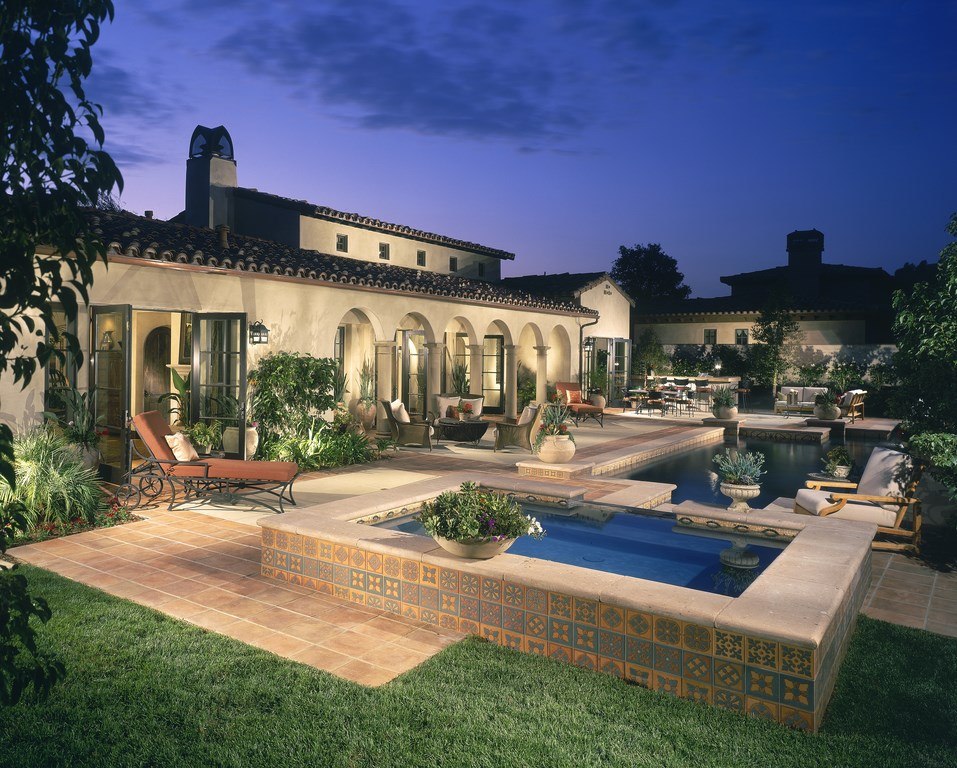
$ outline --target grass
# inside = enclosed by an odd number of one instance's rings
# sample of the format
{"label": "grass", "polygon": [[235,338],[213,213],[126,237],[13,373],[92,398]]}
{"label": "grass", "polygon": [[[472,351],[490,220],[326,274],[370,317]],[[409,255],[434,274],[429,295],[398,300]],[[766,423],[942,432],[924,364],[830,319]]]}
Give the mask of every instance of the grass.
{"label": "grass", "polygon": [[647,691],[618,680],[529,655],[513,652],[472,639],[453,646],[381,689],[364,688],[31,567],[22,566],[34,590],[48,599],[55,616],[41,631],[42,643],[63,655],[69,674],[46,702],[28,701],[0,711],[0,766],[345,766],[696,766],[957,766],[957,641],[861,617],[822,732],[814,736]]}

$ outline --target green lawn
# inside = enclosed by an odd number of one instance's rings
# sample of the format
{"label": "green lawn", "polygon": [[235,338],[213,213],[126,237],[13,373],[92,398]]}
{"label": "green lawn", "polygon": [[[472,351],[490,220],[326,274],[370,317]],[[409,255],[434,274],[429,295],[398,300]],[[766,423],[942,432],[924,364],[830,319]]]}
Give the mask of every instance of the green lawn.
{"label": "green lawn", "polygon": [[656,766],[880,766],[957,766],[957,640],[861,618],[822,732],[815,736],[656,694],[612,678],[472,640],[461,642],[383,688],[367,689],[191,626],[35,568],[23,567],[35,591],[49,599],[55,617],[42,629],[42,642],[62,654],[69,674],[46,702],[28,701],[0,711],[0,765],[7,766],[311,766]]}

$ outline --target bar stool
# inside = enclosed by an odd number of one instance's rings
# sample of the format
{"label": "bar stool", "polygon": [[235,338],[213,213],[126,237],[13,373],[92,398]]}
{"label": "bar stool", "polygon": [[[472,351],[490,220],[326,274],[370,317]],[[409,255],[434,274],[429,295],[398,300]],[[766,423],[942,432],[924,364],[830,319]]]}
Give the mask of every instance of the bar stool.
{"label": "bar stool", "polygon": [[739,387],[735,390],[738,396],[739,406],[743,412],[749,412],[749,403],[750,387]]}

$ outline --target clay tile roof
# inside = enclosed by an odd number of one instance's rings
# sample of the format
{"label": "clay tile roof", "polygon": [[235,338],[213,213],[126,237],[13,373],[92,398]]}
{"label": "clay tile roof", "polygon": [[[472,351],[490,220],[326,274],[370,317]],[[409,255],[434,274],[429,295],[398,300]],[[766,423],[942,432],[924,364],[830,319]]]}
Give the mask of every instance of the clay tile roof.
{"label": "clay tile roof", "polygon": [[240,271],[313,280],[320,284],[348,286],[353,285],[392,292],[466,299],[486,304],[562,312],[577,315],[598,315],[595,311],[578,306],[575,302],[507,288],[495,283],[468,279],[463,277],[354,259],[295,248],[271,241],[229,233],[227,248],[222,248],[217,231],[172,222],[145,218],[126,212],[109,212],[93,210],[87,212],[94,230],[108,247],[109,254],[151,261],[197,266],[212,270]]}

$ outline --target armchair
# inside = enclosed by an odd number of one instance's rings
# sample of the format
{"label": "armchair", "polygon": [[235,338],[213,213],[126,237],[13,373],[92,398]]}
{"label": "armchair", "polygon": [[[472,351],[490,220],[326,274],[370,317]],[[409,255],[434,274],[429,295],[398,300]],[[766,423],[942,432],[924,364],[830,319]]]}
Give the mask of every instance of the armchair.
{"label": "armchair", "polygon": [[494,432],[494,443],[493,450],[496,451],[511,446],[521,447],[533,453],[533,443],[539,429],[544,412],[545,406],[534,403],[530,403],[523,411],[518,420],[508,419],[496,424]]}
{"label": "armchair", "polygon": [[433,427],[425,421],[405,421],[397,418],[390,401],[384,399],[380,401],[385,411],[396,450],[400,446],[415,445],[425,447],[432,451],[431,438],[434,432]]}

